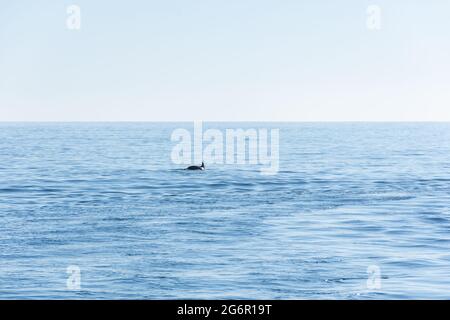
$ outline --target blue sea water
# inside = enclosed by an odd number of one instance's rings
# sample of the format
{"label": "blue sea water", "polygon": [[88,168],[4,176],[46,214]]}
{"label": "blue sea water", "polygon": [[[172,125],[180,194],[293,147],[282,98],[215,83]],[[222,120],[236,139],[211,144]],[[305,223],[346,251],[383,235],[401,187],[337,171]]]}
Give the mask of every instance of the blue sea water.
{"label": "blue sea water", "polygon": [[[1,123],[0,129],[0,298],[99,299],[369,299],[450,299],[450,124],[424,123],[208,123],[204,126],[224,130],[228,128],[280,128],[280,169],[277,175],[264,177],[256,166],[208,165],[205,172],[189,172],[172,163],[170,156],[174,143],[169,140],[174,128],[192,129],[191,123]],[[80,267],[81,290],[67,289],[67,266]],[[373,276],[367,270],[379,267],[379,286],[371,286]]]}

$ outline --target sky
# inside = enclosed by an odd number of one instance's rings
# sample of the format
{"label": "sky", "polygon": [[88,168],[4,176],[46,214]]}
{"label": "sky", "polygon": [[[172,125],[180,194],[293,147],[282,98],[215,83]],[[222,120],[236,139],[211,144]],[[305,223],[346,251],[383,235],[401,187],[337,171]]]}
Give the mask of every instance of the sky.
{"label": "sky", "polygon": [[[125,1],[99,0],[14,0],[0,0],[0,121],[338,121],[450,121],[450,0],[382,0],[376,1],[354,0],[164,0],[129,0]],[[67,25],[69,5],[78,5],[81,15],[80,30],[71,30]],[[367,8],[372,5],[380,9],[378,29],[368,27],[367,22],[375,17]]]}

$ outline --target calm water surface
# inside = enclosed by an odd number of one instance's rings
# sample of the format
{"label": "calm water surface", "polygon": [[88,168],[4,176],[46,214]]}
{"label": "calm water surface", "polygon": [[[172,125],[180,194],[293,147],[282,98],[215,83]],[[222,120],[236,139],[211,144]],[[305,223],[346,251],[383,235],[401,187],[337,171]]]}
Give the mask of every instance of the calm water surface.
{"label": "calm water surface", "polygon": [[[206,172],[187,172],[171,162],[171,133],[177,127],[192,129],[192,124],[168,123],[38,124],[2,123],[0,129],[0,299],[24,298],[175,299],[181,298],[346,299],[450,298],[450,124],[288,124],[240,123],[204,124],[216,128],[280,128],[280,172],[274,176],[262,176],[256,166],[207,165]],[[70,264],[81,268],[81,291],[71,291],[66,288],[67,268]],[[381,289],[367,287],[369,265],[380,267]]]}

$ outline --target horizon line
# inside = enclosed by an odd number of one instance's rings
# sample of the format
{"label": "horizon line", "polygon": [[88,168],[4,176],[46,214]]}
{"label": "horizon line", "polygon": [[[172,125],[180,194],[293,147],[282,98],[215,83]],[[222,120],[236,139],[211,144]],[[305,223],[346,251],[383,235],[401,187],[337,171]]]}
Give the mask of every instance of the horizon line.
{"label": "horizon line", "polygon": [[197,119],[195,120],[0,120],[0,124],[17,123],[191,123],[195,122],[230,123],[450,123],[450,120],[374,120],[201,120]]}

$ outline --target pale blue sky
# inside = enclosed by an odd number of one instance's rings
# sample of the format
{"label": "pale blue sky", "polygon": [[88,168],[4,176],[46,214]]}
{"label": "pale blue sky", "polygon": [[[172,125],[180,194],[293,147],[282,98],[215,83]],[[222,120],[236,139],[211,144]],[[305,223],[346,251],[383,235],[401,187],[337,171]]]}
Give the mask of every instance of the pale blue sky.
{"label": "pale blue sky", "polygon": [[[418,121],[423,120],[450,121],[450,0],[389,0],[383,1],[337,0],[176,0],[158,1],[130,0],[126,1],[86,0],[63,1],[59,0],[0,0],[0,121],[157,121],[161,120],[272,121]],[[382,8],[382,27],[380,31],[369,31],[366,26],[366,9],[372,3]],[[81,7],[81,31],[71,31],[66,28],[66,7],[72,3]]]}

